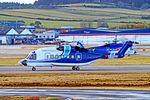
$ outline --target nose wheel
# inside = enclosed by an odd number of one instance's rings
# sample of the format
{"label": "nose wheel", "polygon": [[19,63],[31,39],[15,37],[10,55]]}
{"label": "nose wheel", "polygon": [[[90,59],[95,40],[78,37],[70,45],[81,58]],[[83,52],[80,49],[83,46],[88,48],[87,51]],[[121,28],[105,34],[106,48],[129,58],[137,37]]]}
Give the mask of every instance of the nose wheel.
{"label": "nose wheel", "polygon": [[32,67],[32,71],[36,71],[36,68],[34,67]]}
{"label": "nose wheel", "polygon": [[73,70],[79,71],[80,69],[80,67],[78,66],[73,66],[72,69]]}

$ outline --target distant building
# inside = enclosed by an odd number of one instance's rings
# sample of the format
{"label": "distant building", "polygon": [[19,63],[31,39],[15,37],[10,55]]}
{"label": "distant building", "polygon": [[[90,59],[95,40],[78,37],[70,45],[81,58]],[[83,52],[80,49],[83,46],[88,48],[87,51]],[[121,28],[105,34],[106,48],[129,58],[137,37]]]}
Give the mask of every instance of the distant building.
{"label": "distant building", "polygon": [[49,31],[42,33],[36,33],[36,34],[31,32],[27,29],[25,29],[21,31],[16,29],[17,30],[13,29],[11,29],[5,34],[1,34],[0,37],[0,44],[32,44],[45,43],[45,41],[53,40],[59,36],[59,32],[53,31]]}
{"label": "distant building", "polygon": [[10,27],[19,27],[23,24],[21,23],[20,23],[16,21],[17,22],[5,21],[1,21],[0,24],[0,26],[4,26],[7,27],[5,26]]}
{"label": "distant building", "polygon": [[7,44],[7,37],[2,35],[0,35],[0,44]]}
{"label": "distant building", "polygon": [[35,28],[36,30],[35,26],[20,26],[20,28],[24,28],[29,30],[31,32],[35,32]]}
{"label": "distant building", "polygon": [[12,29],[6,33],[7,37],[6,40],[7,38],[7,44],[15,44],[15,40],[13,39],[17,38],[15,37],[19,35],[19,34],[16,30]]}
{"label": "distant building", "polygon": [[40,40],[42,39],[47,40],[51,40],[57,38],[59,36],[59,32],[53,31],[46,31],[46,32],[34,34],[38,37],[36,38]]}
{"label": "distant building", "polygon": [[112,42],[116,37],[117,35],[117,39],[122,41],[131,40],[136,41],[134,42],[139,42],[141,44],[150,44],[150,30],[149,28],[147,29],[118,29],[114,30],[102,29],[88,29],[73,31],[59,33],[61,34],[59,36],[64,40],[74,40],[81,41],[85,44],[104,44],[105,41]]}
{"label": "distant building", "polygon": [[5,34],[9,35],[18,35],[19,33],[15,30],[13,28]]}

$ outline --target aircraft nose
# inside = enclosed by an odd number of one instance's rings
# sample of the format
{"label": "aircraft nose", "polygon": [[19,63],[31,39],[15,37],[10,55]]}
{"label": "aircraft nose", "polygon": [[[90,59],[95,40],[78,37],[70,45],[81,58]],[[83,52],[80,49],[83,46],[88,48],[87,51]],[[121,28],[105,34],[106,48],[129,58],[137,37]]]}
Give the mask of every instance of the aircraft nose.
{"label": "aircraft nose", "polygon": [[27,66],[27,60],[22,60],[18,62],[20,65]]}

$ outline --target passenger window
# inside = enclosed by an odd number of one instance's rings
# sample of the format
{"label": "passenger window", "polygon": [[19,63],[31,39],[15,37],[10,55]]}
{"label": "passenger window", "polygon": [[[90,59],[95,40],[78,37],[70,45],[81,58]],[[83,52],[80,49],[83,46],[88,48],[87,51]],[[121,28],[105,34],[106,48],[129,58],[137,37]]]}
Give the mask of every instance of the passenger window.
{"label": "passenger window", "polygon": [[77,55],[77,59],[80,59],[82,57],[79,55]]}
{"label": "passenger window", "polygon": [[50,55],[50,58],[53,59],[54,59],[54,55]]}
{"label": "passenger window", "polygon": [[91,50],[94,52],[95,50],[95,48]]}
{"label": "passenger window", "polygon": [[69,55],[67,57],[69,60]]}
{"label": "passenger window", "polygon": [[55,55],[55,58],[58,59],[60,57],[57,55]]}
{"label": "passenger window", "polygon": [[46,58],[49,59],[49,55],[46,55]]}
{"label": "passenger window", "polygon": [[71,57],[73,60],[75,58],[73,54]]}

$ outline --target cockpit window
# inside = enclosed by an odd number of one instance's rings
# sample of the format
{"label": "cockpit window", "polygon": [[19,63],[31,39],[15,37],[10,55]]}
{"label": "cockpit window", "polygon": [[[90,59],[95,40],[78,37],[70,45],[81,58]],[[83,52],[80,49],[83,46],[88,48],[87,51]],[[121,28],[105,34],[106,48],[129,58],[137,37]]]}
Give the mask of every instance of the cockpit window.
{"label": "cockpit window", "polygon": [[36,54],[37,53],[33,52],[32,53],[28,55],[26,59],[35,60],[36,60]]}

